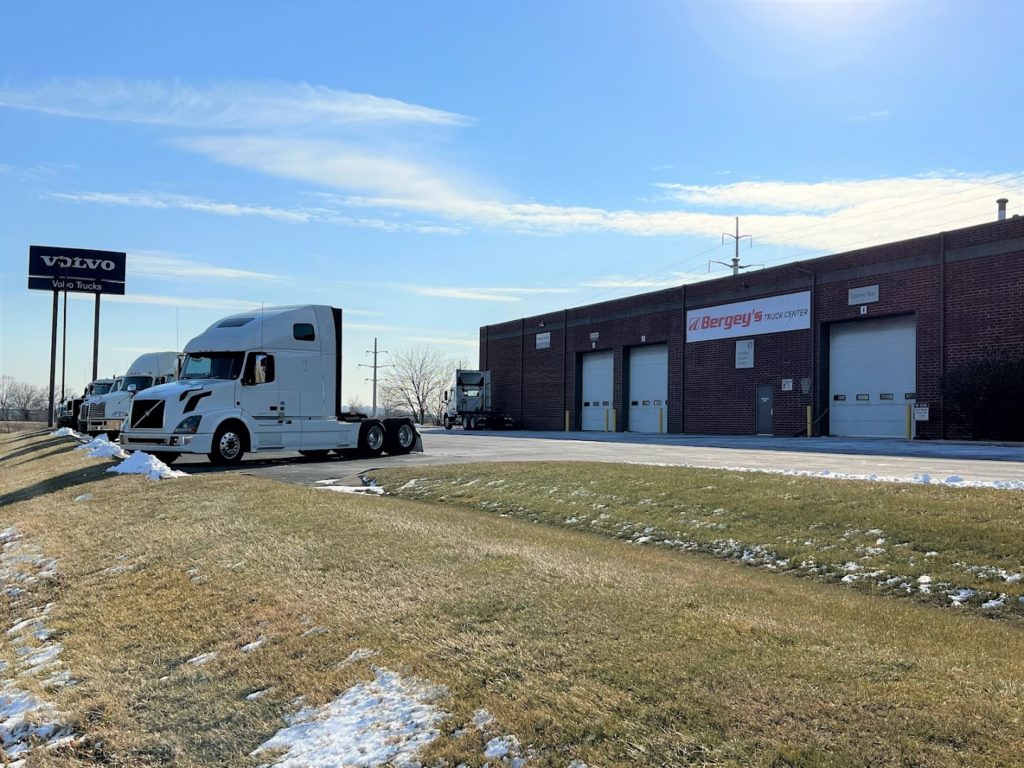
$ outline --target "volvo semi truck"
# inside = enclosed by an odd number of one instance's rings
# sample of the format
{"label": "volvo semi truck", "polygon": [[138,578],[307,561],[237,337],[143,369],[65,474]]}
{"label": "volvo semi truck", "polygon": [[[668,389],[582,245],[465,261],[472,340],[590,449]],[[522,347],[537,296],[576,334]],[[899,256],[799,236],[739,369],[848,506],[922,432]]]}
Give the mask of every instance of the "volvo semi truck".
{"label": "volvo semi truck", "polygon": [[144,353],[133,362],[124,376],[118,378],[108,392],[90,399],[87,406],[83,406],[86,433],[93,436],[105,433],[111,439],[115,439],[119,434],[123,420],[127,417],[133,399],[137,393],[159,384],[174,380],[177,376],[180,361],[178,352],[168,352]]}
{"label": "volvo semi truck", "polygon": [[144,450],[169,463],[183,454],[206,454],[214,464],[236,464],[247,452],[294,451],[309,457],[324,458],[332,451],[343,455],[355,451],[367,456],[408,453],[423,448],[412,419],[398,418],[379,420],[343,411],[341,390],[342,310],[321,304],[260,309],[224,317],[187,343],[179,380],[137,393],[121,433],[121,445],[127,450]]}
{"label": "volvo semi truck", "polygon": [[511,428],[514,423],[510,416],[494,412],[491,406],[491,383],[489,371],[458,369],[452,387],[444,392],[443,399],[446,405],[442,426],[449,430],[454,426],[460,425],[466,430]]}

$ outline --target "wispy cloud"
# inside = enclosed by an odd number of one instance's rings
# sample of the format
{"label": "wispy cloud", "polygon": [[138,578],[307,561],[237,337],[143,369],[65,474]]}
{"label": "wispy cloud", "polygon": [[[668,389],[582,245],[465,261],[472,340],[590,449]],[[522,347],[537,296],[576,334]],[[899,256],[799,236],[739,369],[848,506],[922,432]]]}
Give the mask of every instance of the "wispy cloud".
{"label": "wispy cloud", "polygon": [[890,116],[890,111],[888,109],[882,110],[872,111],[854,116],[850,117],[849,121],[854,122],[858,122],[876,120],[887,118]]}
{"label": "wispy cloud", "polygon": [[314,127],[319,130],[358,124],[426,124],[447,126],[467,124],[471,118],[451,112],[392,99],[305,83],[235,81],[190,85],[175,81],[135,80],[120,78],[54,79],[31,89],[0,88],[0,106],[81,118],[211,129],[271,130]]}
{"label": "wispy cloud", "polygon": [[642,290],[653,290],[673,287],[719,277],[720,273],[671,272],[664,275],[634,276],[619,274],[605,276],[580,283],[581,287],[594,288]]}
{"label": "wispy cloud", "polygon": [[[256,309],[261,305],[259,301],[248,301],[224,298],[209,298],[189,297],[149,294],[127,294],[125,295],[108,295],[104,297],[104,302],[110,301],[116,303],[167,306],[208,310],[246,311]],[[93,301],[92,296],[88,294],[69,294],[70,299]]]}
{"label": "wispy cloud", "polygon": [[572,293],[571,289],[548,287],[487,287],[483,288],[465,287],[452,287],[413,285],[403,285],[399,287],[408,292],[421,296],[445,298],[464,300],[509,303],[521,302],[521,296]]}
{"label": "wispy cloud", "polygon": [[308,212],[272,207],[220,202],[182,195],[144,192],[113,193],[95,192],[51,192],[48,196],[57,199],[70,201],[153,209],[175,209],[196,211],[218,215],[235,217],[254,216],[295,223],[306,223],[312,218]]}
{"label": "wispy cloud", "polygon": [[127,256],[131,274],[152,277],[181,280],[197,280],[201,281],[214,280],[272,282],[284,282],[288,280],[285,276],[215,265],[176,255],[153,251],[130,251]]}

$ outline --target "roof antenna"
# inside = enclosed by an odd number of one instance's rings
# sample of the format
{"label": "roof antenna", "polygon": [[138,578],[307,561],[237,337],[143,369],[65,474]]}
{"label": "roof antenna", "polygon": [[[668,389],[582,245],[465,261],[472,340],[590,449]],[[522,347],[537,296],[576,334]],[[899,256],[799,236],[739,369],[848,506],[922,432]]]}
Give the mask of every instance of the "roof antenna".
{"label": "roof antenna", "polygon": [[763,269],[764,264],[755,264],[741,265],[739,256],[740,242],[743,238],[749,238],[750,245],[752,248],[752,236],[747,234],[741,235],[739,231],[739,216],[735,217],[736,230],[735,234],[731,233],[722,233],[722,245],[726,236],[734,239],[735,243],[735,254],[730,263],[712,260],[708,262],[708,272],[711,272],[711,264],[720,264],[724,266],[731,267],[733,275],[738,275],[740,270],[760,265]]}

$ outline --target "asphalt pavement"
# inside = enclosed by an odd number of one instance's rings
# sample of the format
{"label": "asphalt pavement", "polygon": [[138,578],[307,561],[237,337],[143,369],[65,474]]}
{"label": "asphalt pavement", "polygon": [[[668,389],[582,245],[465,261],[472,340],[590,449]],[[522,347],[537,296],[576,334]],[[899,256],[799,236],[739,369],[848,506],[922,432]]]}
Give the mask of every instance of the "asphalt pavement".
{"label": "asphalt pavement", "polygon": [[568,433],[521,431],[497,432],[464,432],[460,430],[422,429],[424,452],[371,459],[307,459],[292,453],[249,454],[239,465],[229,468],[213,467],[205,457],[183,456],[174,467],[192,473],[219,471],[241,472],[305,486],[324,481],[358,486],[360,474],[374,468],[422,466],[476,462],[543,461],[642,462],[717,468],[741,468],[884,475],[908,478],[926,474],[940,480],[953,475],[972,481],[1024,481],[1024,445],[857,438],[791,438],[755,436],[644,435],[621,433]]}

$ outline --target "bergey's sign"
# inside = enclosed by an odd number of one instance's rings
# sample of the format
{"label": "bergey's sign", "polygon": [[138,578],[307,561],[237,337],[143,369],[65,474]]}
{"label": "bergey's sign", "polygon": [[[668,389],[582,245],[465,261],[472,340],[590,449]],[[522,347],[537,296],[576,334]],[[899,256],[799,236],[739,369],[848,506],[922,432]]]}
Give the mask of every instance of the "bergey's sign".
{"label": "bergey's sign", "polygon": [[32,245],[29,254],[29,289],[125,295],[126,253],[117,252]]}
{"label": "bergey's sign", "polygon": [[806,329],[810,328],[810,292],[801,292],[791,294],[771,296],[753,300],[687,311],[686,316],[686,342],[695,342]]}

